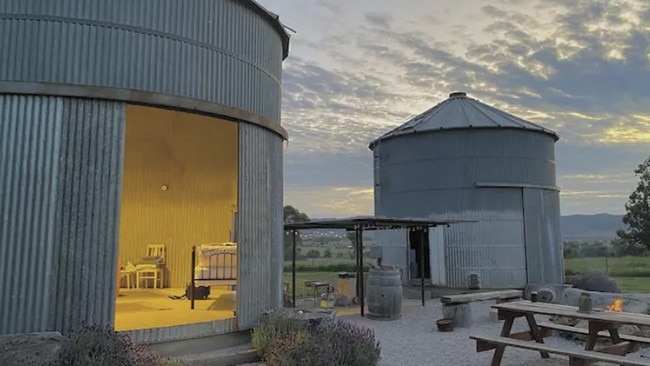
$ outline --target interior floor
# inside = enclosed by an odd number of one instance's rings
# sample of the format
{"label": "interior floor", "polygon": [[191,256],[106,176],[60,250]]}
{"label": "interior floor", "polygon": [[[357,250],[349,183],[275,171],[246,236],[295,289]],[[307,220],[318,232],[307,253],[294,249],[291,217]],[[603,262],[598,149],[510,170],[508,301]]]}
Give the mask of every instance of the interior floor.
{"label": "interior floor", "polygon": [[170,299],[169,296],[181,296],[185,293],[185,289],[175,288],[153,289],[148,288],[132,289],[120,289],[116,303],[115,330],[120,331],[181,325],[234,318],[234,312],[236,308],[236,295],[235,291],[229,291],[227,287],[212,287],[209,298],[205,300],[195,300],[195,310],[190,310],[190,299]]}

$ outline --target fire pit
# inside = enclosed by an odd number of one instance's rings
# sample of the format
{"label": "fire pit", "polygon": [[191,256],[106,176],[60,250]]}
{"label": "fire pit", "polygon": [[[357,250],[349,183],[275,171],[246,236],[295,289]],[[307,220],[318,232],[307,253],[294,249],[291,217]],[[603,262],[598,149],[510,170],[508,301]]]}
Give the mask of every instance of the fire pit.
{"label": "fire pit", "polygon": [[612,304],[607,306],[607,310],[617,312],[622,312],[623,310],[623,299],[619,298],[616,298]]}

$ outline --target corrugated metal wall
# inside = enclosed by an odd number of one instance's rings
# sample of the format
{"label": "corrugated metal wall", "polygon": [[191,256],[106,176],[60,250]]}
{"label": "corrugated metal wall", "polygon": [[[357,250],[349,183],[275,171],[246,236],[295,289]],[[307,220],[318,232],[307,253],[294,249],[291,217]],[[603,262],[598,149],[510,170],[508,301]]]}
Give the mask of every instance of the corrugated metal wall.
{"label": "corrugated metal wall", "polygon": [[[120,258],[123,265],[129,261],[136,263],[146,256],[147,244],[165,244],[167,251],[165,270],[165,287],[184,288],[191,279],[191,246],[207,243],[217,243],[229,241],[232,227],[232,211],[237,207],[238,151],[238,127],[236,123],[196,114],[157,108],[128,105],[127,110],[126,138],[120,233]],[[161,190],[162,185],[168,185],[168,191]]]}
{"label": "corrugated metal wall", "polygon": [[528,282],[533,283],[563,283],[564,277],[563,247],[560,230],[560,199],[558,191],[524,188],[523,192],[526,233],[526,252],[528,264]]}
{"label": "corrugated metal wall", "polygon": [[[455,224],[445,230],[446,282],[450,287],[466,287],[468,273],[478,273],[484,288],[522,287],[527,281],[527,273],[546,273],[540,266],[561,261],[562,250],[537,250],[548,258],[542,261],[526,262],[526,248],[557,248],[557,241],[547,238],[559,238],[559,210],[540,211],[534,208],[526,209],[525,221],[522,188],[478,188],[477,183],[535,185],[554,187],[556,183],[554,141],[551,136],[522,130],[451,130],[439,132],[416,134],[381,141],[375,149],[380,154],[375,171],[376,215],[403,217],[426,217],[479,220],[477,223]],[[524,234],[524,224],[535,220],[543,222],[548,235],[544,236]],[[555,280],[554,276],[544,276],[544,281],[551,282]]]}
{"label": "corrugated metal wall", "polygon": [[8,334],[43,330],[48,328],[50,305],[50,289],[53,285],[51,270],[54,256],[55,230],[55,221],[57,210],[57,189],[59,181],[59,155],[64,103],[62,98],[8,96],[0,94],[0,293],[0,334]]}
{"label": "corrugated metal wall", "polygon": [[238,325],[241,330],[254,326],[264,311],[282,306],[278,294],[282,274],[280,264],[282,256],[282,158],[282,149],[281,140],[277,135],[255,126],[240,123],[239,202],[239,223],[240,233],[238,251],[238,272],[237,311]]}
{"label": "corrugated metal wall", "polygon": [[137,0],[84,0],[82,4],[77,0],[44,1],[40,0],[0,0],[0,49],[12,51],[0,53],[0,81],[41,82],[97,86],[151,92],[197,99],[239,108],[277,122],[280,121],[282,45],[280,35],[267,17],[261,17],[248,1],[230,0]]}
{"label": "corrugated metal wall", "polygon": [[379,230],[374,233],[374,244],[382,247],[382,265],[389,265],[399,267],[402,275],[402,281],[405,285],[410,278],[408,259],[408,229],[391,229],[389,230]]}
{"label": "corrugated metal wall", "polygon": [[83,321],[99,324],[113,324],[114,321],[121,190],[124,141],[125,103],[105,101],[76,99],[66,99],[64,104],[57,205],[53,270],[53,281],[50,306],[50,329],[66,331],[79,326]]}
{"label": "corrugated metal wall", "polygon": [[270,136],[265,137],[270,141],[270,181],[268,184],[271,194],[271,221],[269,229],[270,243],[272,252],[271,273],[272,282],[271,286],[270,303],[272,307],[279,307],[283,305],[283,289],[284,257],[283,234],[284,236],[283,203],[283,141],[276,136],[271,135],[268,131],[264,132]]}
{"label": "corrugated metal wall", "polygon": [[[526,256],[524,242],[524,225],[521,189],[504,189],[488,188],[474,191],[465,191],[460,195],[465,196],[457,201],[467,203],[472,209],[437,216],[448,216],[479,221],[475,223],[452,224],[445,231],[445,261],[448,286],[467,287],[469,275],[473,273],[479,274],[482,286],[492,288],[523,287],[526,283]],[[443,200],[438,197],[441,204],[453,204],[453,198],[459,198],[459,195],[452,195]]]}
{"label": "corrugated metal wall", "polygon": [[[3,93],[34,93],[46,85],[57,95],[67,95],[68,86],[85,86],[107,98],[121,98],[135,91],[142,92],[141,103],[180,103],[176,97],[189,98],[198,101],[191,108],[210,113],[205,103],[236,108],[250,113],[237,113],[238,118],[250,118],[251,122],[280,123],[281,81],[284,36],[277,29],[278,24],[249,1],[215,0],[94,0],[80,1],[0,0],[0,49],[10,51],[0,53],[0,82]],[[1,207],[10,210],[11,219],[3,218],[2,241],[29,241],[33,252],[45,247],[61,256],[51,258],[45,265],[56,267],[60,278],[51,284],[51,301],[60,302],[54,306],[38,298],[39,308],[28,311],[31,315],[50,310],[49,319],[34,318],[28,327],[24,318],[0,327],[41,330],[45,321],[53,328],[75,326],[79,317],[112,322],[114,289],[116,254],[110,246],[116,242],[117,222],[112,221],[119,211],[119,188],[114,188],[122,173],[115,173],[123,153],[124,104],[118,103],[44,98],[40,105],[16,107],[17,103],[37,103],[30,97],[21,102],[9,101],[13,125],[3,125],[15,138],[36,138],[44,143],[37,147],[32,140],[2,146],[3,152],[18,151],[46,161],[46,152],[53,150],[63,153],[59,168],[53,159],[51,172],[34,172],[35,165],[0,162],[2,169],[22,168],[21,182],[11,180],[12,190],[4,189],[2,200],[24,199],[14,194],[16,190],[27,198],[42,188],[40,207],[20,206],[26,211],[17,215],[12,205],[3,201]],[[241,172],[239,204],[240,258],[240,286],[238,306],[241,326],[251,326],[265,308],[278,306],[281,298],[282,258],[282,147],[279,135],[242,122],[241,128],[246,136],[240,136]],[[13,271],[2,268],[0,274],[11,279],[15,297],[0,299],[2,315],[16,317],[36,300],[21,297],[25,292],[23,278],[19,283]],[[15,188],[17,184],[29,183],[36,173],[44,187],[50,187],[48,179],[61,187],[54,202],[49,202],[46,194],[55,194],[39,186]],[[39,113],[42,130],[17,123]],[[20,226],[27,218],[47,232],[42,233]],[[15,263],[26,267],[33,254],[22,252]],[[52,235],[51,243],[46,240],[23,238],[27,235]],[[47,210],[65,210],[54,223]],[[57,127],[57,123],[62,123],[59,134],[40,133]],[[17,256],[17,243],[7,255]],[[10,224],[19,224],[18,228],[3,230]]]}
{"label": "corrugated metal wall", "polygon": [[0,208],[3,212],[0,223],[1,251],[0,285],[3,295],[0,299],[0,334],[50,330],[66,331],[80,324],[81,320],[103,324],[112,324],[114,316],[116,261],[124,118],[124,104],[113,102],[28,96],[24,97],[2,95],[0,100]]}

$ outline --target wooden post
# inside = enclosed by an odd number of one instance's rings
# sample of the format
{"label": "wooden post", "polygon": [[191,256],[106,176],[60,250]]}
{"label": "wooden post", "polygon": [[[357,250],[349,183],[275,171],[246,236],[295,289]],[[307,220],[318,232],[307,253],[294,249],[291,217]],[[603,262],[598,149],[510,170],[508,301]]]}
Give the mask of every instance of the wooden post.
{"label": "wooden post", "polygon": [[420,240],[420,252],[421,254],[419,266],[420,267],[421,287],[421,292],[422,306],[425,306],[425,283],[424,279],[425,265],[424,266],[425,260],[424,246],[425,234],[425,230],[424,228],[420,228],[421,235]]}
{"label": "wooden post", "polygon": [[359,287],[359,294],[360,314],[363,318],[365,315],[365,303],[363,267],[363,228],[359,226],[355,229],[355,231],[358,262],[358,271],[359,275],[357,279]]}
{"label": "wooden post", "polygon": [[295,308],[296,306],[296,234],[297,236],[296,229],[292,230],[292,307]]}

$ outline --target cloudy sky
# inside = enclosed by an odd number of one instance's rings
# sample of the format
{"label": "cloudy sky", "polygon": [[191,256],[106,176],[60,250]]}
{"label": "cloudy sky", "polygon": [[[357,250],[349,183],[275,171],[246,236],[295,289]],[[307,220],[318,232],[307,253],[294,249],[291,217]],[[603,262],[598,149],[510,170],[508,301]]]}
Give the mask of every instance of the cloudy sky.
{"label": "cloudy sky", "polygon": [[628,196],[635,187],[634,168],[650,155],[650,2],[643,0],[436,0],[260,0],[263,6],[280,15],[282,21],[297,32],[292,37],[290,55],[284,64],[283,87],[283,123],[291,136],[285,151],[285,204],[291,204],[313,217],[324,217],[373,214],[372,183],[372,157],[368,142],[443,100],[453,91],[466,91],[471,97],[557,131],[561,139],[556,145],[558,183],[561,189],[562,214],[589,213],[622,213]]}

